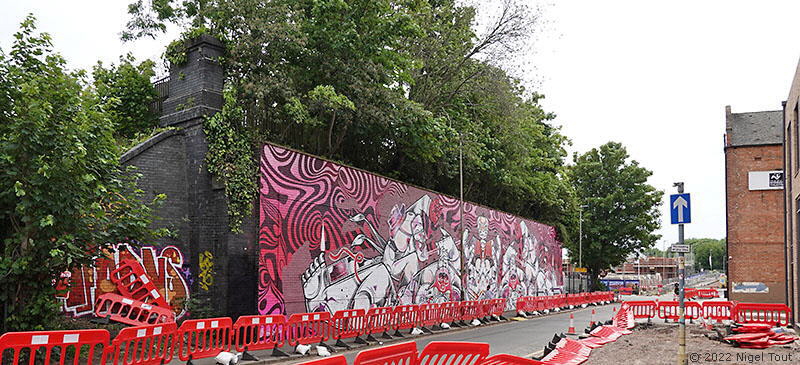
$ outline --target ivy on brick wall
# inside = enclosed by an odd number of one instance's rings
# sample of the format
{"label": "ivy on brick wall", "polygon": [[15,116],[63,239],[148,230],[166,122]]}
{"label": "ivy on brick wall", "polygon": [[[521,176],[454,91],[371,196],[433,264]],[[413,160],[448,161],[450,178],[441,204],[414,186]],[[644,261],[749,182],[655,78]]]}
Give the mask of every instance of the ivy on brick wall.
{"label": "ivy on brick wall", "polygon": [[169,65],[183,65],[188,61],[186,45],[188,41],[196,38],[201,35],[210,33],[208,29],[204,27],[194,27],[182,33],[178,39],[174,40],[167,45],[164,56]]}
{"label": "ivy on brick wall", "polygon": [[228,86],[224,91],[224,97],[225,103],[221,111],[208,119],[204,125],[204,130],[209,148],[206,158],[209,172],[223,183],[228,207],[229,226],[232,232],[240,233],[243,220],[249,216],[252,210],[252,205],[257,193],[257,169],[250,137],[248,131],[237,127],[237,121],[244,120],[244,111],[238,106],[234,90]]}

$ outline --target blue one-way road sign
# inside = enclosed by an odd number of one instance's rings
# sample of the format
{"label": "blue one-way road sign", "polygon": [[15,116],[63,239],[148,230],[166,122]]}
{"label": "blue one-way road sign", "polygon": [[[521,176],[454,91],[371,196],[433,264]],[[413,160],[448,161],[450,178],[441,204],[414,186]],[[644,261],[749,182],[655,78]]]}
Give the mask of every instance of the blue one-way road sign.
{"label": "blue one-way road sign", "polygon": [[676,224],[691,223],[690,194],[686,193],[687,194],[674,194],[670,196],[671,224]]}

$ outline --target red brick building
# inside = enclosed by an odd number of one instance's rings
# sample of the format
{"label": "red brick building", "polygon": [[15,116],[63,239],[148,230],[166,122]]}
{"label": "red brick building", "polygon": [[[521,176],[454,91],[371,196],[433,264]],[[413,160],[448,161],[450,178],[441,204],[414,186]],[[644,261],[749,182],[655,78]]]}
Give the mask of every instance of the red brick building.
{"label": "red brick building", "polygon": [[678,266],[678,262],[676,258],[652,256],[640,258],[639,260],[631,260],[627,261],[620,266],[614,268],[614,272],[620,274],[639,274],[643,275],[652,274],[660,274],[662,279],[669,280],[677,277]]}
{"label": "red brick building", "polygon": [[784,303],[786,299],[786,282],[784,248],[783,157],[783,111],[771,111],[744,113],[732,113],[728,105],[726,109],[725,158],[726,177],[727,263],[728,291],[730,300],[750,302]]}

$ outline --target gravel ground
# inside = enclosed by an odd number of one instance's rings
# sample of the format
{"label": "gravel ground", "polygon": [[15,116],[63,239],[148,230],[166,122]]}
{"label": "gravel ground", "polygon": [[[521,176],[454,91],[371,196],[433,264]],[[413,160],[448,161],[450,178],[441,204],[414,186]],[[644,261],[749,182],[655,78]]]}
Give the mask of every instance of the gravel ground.
{"label": "gravel ground", "polygon": [[[629,364],[633,365],[666,364],[675,364],[678,350],[677,337],[678,328],[677,324],[657,324],[648,328],[636,328],[633,334],[623,336],[614,342],[592,351],[590,358],[585,364],[594,365],[606,365]],[[745,349],[711,339],[707,335],[713,338],[718,335],[713,331],[703,329],[695,325],[687,324],[687,356],[689,364],[706,364],[710,363],[727,364],[800,364],[800,341],[796,341],[793,345],[775,346],[763,350],[755,349]],[[724,328],[719,327],[720,330],[724,332]]]}

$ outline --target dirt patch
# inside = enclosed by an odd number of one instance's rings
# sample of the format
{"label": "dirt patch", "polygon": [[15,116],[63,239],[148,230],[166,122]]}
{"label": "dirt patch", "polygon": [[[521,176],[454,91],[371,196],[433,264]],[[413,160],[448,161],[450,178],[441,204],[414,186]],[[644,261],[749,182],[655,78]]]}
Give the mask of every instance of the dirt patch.
{"label": "dirt patch", "polygon": [[[632,334],[622,337],[614,342],[593,350],[589,359],[585,364],[592,365],[606,365],[629,364],[633,365],[668,364],[676,364],[678,345],[678,326],[674,324],[658,324],[648,328],[636,328]],[[689,364],[715,363],[724,364],[800,364],[800,346],[796,341],[793,345],[775,346],[766,349],[744,349],[712,339],[717,337],[716,332],[699,328],[694,325],[687,325],[687,356]],[[724,328],[717,329],[724,334]]]}

